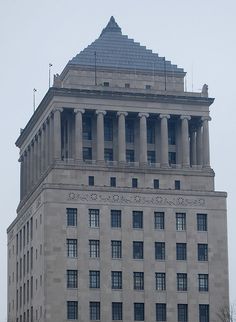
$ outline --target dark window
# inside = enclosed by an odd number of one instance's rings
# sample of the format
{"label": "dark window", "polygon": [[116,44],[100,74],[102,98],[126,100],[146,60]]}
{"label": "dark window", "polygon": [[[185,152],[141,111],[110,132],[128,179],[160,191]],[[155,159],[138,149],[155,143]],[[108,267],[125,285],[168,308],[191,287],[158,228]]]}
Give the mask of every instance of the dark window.
{"label": "dark window", "polygon": [[145,88],[147,89],[151,89],[151,85],[146,85]]}
{"label": "dark window", "polygon": [[147,158],[148,164],[154,164],[156,162],[155,151],[147,151]]}
{"label": "dark window", "polygon": [[125,88],[130,88],[130,84],[129,83],[125,83]]}
{"label": "dark window", "polygon": [[78,271],[76,270],[67,270],[67,288],[78,288]]}
{"label": "dark window", "polygon": [[[20,279],[22,279],[22,258],[20,258]],[[33,257],[33,256],[32,255],[32,257]]]}
{"label": "dark window", "polygon": [[199,307],[199,322],[209,322],[209,305],[207,304],[200,304]]}
{"label": "dark window", "polygon": [[103,85],[105,87],[109,87],[109,82],[104,82]]}
{"label": "dark window", "polygon": [[176,143],[176,135],[175,124],[170,122],[169,121],[168,128],[168,144],[171,145],[175,145]]}
{"label": "dark window", "polygon": [[207,223],[207,214],[197,214],[197,230],[200,231],[206,231],[208,230]]}
{"label": "dark window", "polygon": [[187,258],[187,244],[185,243],[176,243],[176,260],[186,260]]}
{"label": "dark window", "polygon": [[176,213],[176,230],[183,231],[187,230],[186,229],[186,214],[184,213]]}
{"label": "dark window", "polygon": [[144,303],[134,303],[134,320],[137,321],[144,321]]}
{"label": "dark window", "polygon": [[85,117],[87,118],[83,118],[83,139],[88,140],[92,140],[92,122],[91,118]]}
{"label": "dark window", "polygon": [[112,119],[106,118],[104,120],[104,140],[107,141],[112,141],[113,139],[113,124]]}
{"label": "dark window", "polygon": [[187,291],[187,274],[185,273],[177,273],[177,291]]}
{"label": "dark window", "polygon": [[67,218],[67,226],[77,226],[77,208],[66,208]]}
{"label": "dark window", "polygon": [[198,244],[198,260],[201,261],[208,261],[208,244]]}
{"label": "dark window", "polygon": [[180,190],[180,181],[179,180],[175,180],[175,190]]}
{"label": "dark window", "polygon": [[126,120],[126,132],[125,130],[126,138],[126,142],[129,143],[133,143],[134,141],[134,121],[132,120]]}
{"label": "dark window", "polygon": [[137,290],[144,290],[144,273],[142,272],[134,272],[133,275],[134,289]]}
{"label": "dark window", "polygon": [[155,242],[155,259],[158,260],[165,260],[165,242]]}
{"label": "dark window", "polygon": [[89,227],[94,228],[98,228],[99,226],[99,209],[89,209]]}
{"label": "dark window", "polygon": [[156,290],[164,291],[166,288],[166,282],[165,273],[155,273],[156,283]]}
{"label": "dark window", "polygon": [[141,211],[133,211],[133,228],[137,228],[142,229],[143,227],[143,212]]}
{"label": "dark window", "polygon": [[188,305],[186,304],[178,304],[178,322],[188,322]]}
{"label": "dark window", "polygon": [[112,187],[116,187],[116,177],[110,177],[110,186]]}
{"label": "dark window", "polygon": [[157,303],[156,306],[156,321],[160,321],[161,322],[166,321],[166,304],[164,303]]}
{"label": "dark window", "polygon": [[100,244],[99,240],[89,240],[89,254],[90,258],[99,258],[100,256]]}
{"label": "dark window", "polygon": [[83,147],[83,160],[92,160],[92,149],[88,147]]}
{"label": "dark window", "polygon": [[143,259],[143,242],[141,241],[134,241],[133,244],[133,258],[136,259]]}
{"label": "dark window", "polygon": [[[25,225],[23,228],[23,247],[25,247],[26,242],[26,238]],[[36,218],[36,222],[37,224],[37,220]],[[37,228],[37,227],[36,226],[36,228]]]}
{"label": "dark window", "polygon": [[126,150],[126,161],[129,162],[134,162],[134,150]]}
{"label": "dark window", "polygon": [[208,292],[208,274],[198,274],[199,288],[199,292]]}
{"label": "dark window", "polygon": [[74,258],[77,257],[77,252],[78,254],[77,247],[77,239],[67,239],[67,256],[70,257]]}
{"label": "dark window", "polygon": [[92,288],[100,288],[100,271],[96,271],[90,270],[89,273],[89,287]]}
{"label": "dark window", "polygon": [[90,302],[90,320],[100,320],[100,302]]}
{"label": "dark window", "polygon": [[121,211],[119,210],[111,210],[111,227],[114,228],[121,228]]}
{"label": "dark window", "polygon": [[165,229],[165,223],[164,212],[154,212],[154,227],[155,229],[159,229],[161,230]]}
{"label": "dark window", "polygon": [[67,319],[70,320],[77,320],[78,318],[78,302],[76,301],[67,301]]}
{"label": "dark window", "polygon": [[104,160],[107,161],[113,161],[113,149],[105,148],[104,151]]}
{"label": "dark window", "polygon": [[88,185],[90,186],[94,186],[94,176],[89,176],[88,179]]}
{"label": "dark window", "polygon": [[136,178],[132,178],[132,188],[138,188],[138,179]]}
{"label": "dark window", "polygon": [[[20,236],[19,234],[20,244],[20,252],[22,249],[22,230],[20,230]],[[33,227],[33,223],[32,226]],[[32,218],[31,217],[31,219],[32,219]],[[34,228],[32,228],[32,229],[33,229]]]}
{"label": "dark window", "polygon": [[176,164],[176,152],[170,152],[168,153],[169,163],[170,165],[175,164]]}
{"label": "dark window", "polygon": [[154,144],[155,142],[155,123],[151,121],[147,121],[147,143],[150,144]]}
{"label": "dark window", "polygon": [[122,242],[117,240],[112,240],[111,243],[111,250],[112,258],[114,259],[118,259],[122,257]]}
{"label": "dark window", "polygon": [[159,189],[159,179],[154,179],[153,182],[154,189]]}
{"label": "dark window", "polygon": [[123,320],[123,312],[122,303],[120,302],[112,302],[112,320]]}
{"label": "dark window", "polygon": [[120,271],[112,271],[111,274],[112,285],[112,289],[122,289],[122,272]]}
{"label": "dark window", "polygon": [[[30,237],[32,241],[33,238],[33,218],[31,218],[30,221]],[[20,237],[20,239],[21,239],[21,238]]]}

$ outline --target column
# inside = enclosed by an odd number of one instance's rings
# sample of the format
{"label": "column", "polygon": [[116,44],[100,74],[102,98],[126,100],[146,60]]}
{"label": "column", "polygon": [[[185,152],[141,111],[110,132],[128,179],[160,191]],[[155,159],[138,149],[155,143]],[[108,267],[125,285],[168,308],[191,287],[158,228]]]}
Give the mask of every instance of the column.
{"label": "column", "polygon": [[83,159],[83,129],[82,116],[85,112],[85,110],[83,109],[74,109],[75,117],[75,160],[78,161],[82,161]]}
{"label": "column", "polygon": [[125,118],[128,114],[128,113],[123,111],[119,111],[118,113],[117,111],[118,121],[118,161],[121,162],[126,162],[126,142],[125,123]]}
{"label": "column", "polygon": [[196,166],[197,162],[196,151],[196,130],[195,126],[193,127],[191,127],[190,132],[190,156],[191,166]]}
{"label": "column", "polygon": [[139,159],[140,164],[145,163],[147,163],[147,129],[146,120],[149,116],[149,114],[147,113],[139,113],[138,116],[140,119],[140,133],[139,150],[140,154]]}
{"label": "column", "polygon": [[37,134],[34,138],[34,156],[33,161],[34,177],[34,182],[35,184],[38,178],[37,176],[38,174],[38,138]]}
{"label": "column", "polygon": [[170,119],[170,115],[160,114],[161,124],[161,166],[164,167],[168,167],[169,165],[168,146],[168,119]]}
{"label": "column", "polygon": [[34,140],[31,141],[30,154],[30,189],[31,189],[34,183]]}
{"label": "column", "polygon": [[54,160],[61,160],[61,114],[63,110],[62,108],[55,108],[53,112],[54,112],[54,125],[53,130],[54,148]]}
{"label": "column", "polygon": [[22,200],[23,199],[24,191],[23,192],[24,188],[24,158],[22,154],[19,159],[20,165],[20,200]]}
{"label": "column", "polygon": [[102,111],[98,110],[96,111],[97,117],[97,161],[104,161],[104,115],[106,115],[106,111]]}
{"label": "column", "polygon": [[27,194],[30,188],[31,182],[31,145],[30,143],[27,149]]}
{"label": "column", "polygon": [[197,126],[196,137],[196,149],[197,153],[196,151],[197,157],[197,164],[198,166],[202,166],[202,159],[203,161],[202,154],[202,122],[200,121]]}
{"label": "column", "polygon": [[183,121],[181,123],[182,141],[182,163],[183,167],[189,167],[190,165],[190,158],[189,139],[189,126],[188,122],[191,118],[192,117],[185,115],[183,115],[179,118]]}
{"label": "column", "polygon": [[210,168],[210,156],[209,139],[209,126],[208,122],[212,119],[208,116],[204,117],[202,117],[202,125],[203,129],[202,134],[203,154],[203,167]]}
{"label": "column", "polygon": [[38,162],[37,165],[37,178],[39,179],[41,175],[41,171],[42,157],[41,153],[42,137],[42,133],[41,128],[38,133],[38,143],[37,148],[38,146],[37,157]]}
{"label": "column", "polygon": [[41,129],[41,173],[43,173],[45,171],[46,167],[46,123],[44,122]]}
{"label": "column", "polygon": [[23,180],[23,198],[26,195],[27,191],[27,179],[28,181],[27,172],[28,171],[27,164],[27,160],[28,156],[27,154],[27,150],[25,150],[23,156],[24,159],[23,160],[24,173],[23,171],[24,175]]}

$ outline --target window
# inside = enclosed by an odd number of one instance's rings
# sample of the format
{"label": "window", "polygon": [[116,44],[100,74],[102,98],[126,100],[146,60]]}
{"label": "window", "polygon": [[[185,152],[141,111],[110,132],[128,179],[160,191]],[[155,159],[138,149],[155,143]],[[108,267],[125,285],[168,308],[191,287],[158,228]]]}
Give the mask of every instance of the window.
{"label": "window", "polygon": [[176,134],[175,123],[169,122],[168,127],[168,144],[171,145],[175,145],[176,143]]}
{"label": "window", "polygon": [[67,301],[67,319],[70,320],[77,320],[78,318],[78,302],[76,301]]}
{"label": "window", "polygon": [[134,150],[126,150],[126,162],[134,162]]}
{"label": "window", "polygon": [[112,240],[111,243],[111,254],[113,259],[120,259],[122,256],[122,242],[117,240]]}
{"label": "window", "polygon": [[148,164],[155,164],[156,160],[155,153],[155,151],[147,151],[147,158]]}
{"label": "window", "polygon": [[163,230],[165,228],[164,213],[165,212],[154,212],[154,228],[157,229]]}
{"label": "window", "polygon": [[161,322],[166,321],[166,304],[164,303],[157,303],[156,306],[156,321],[160,321]]}
{"label": "window", "polygon": [[112,119],[106,118],[104,120],[104,141],[112,141],[113,139],[113,126]]}
{"label": "window", "polygon": [[111,274],[112,285],[112,289],[122,289],[122,272],[120,271],[112,271]]}
{"label": "window", "polygon": [[89,209],[89,227],[94,228],[99,228],[99,209]]}
{"label": "window", "polygon": [[184,213],[176,213],[176,230],[182,231],[186,230],[186,214]]}
{"label": "window", "polygon": [[136,259],[143,259],[143,242],[141,241],[134,241],[133,244],[133,258]]}
{"label": "window", "polygon": [[178,322],[188,322],[188,305],[186,304],[178,304]]}
{"label": "window", "polygon": [[134,320],[137,321],[144,321],[144,303],[134,303]]}
{"label": "window", "polygon": [[76,258],[78,254],[77,253],[77,239],[67,239],[67,256],[72,258]]}
{"label": "window", "polygon": [[137,228],[142,229],[143,227],[143,212],[141,211],[133,211],[133,228]]}
{"label": "window", "polygon": [[86,140],[92,140],[92,121],[90,117],[86,117],[84,118],[83,119],[83,139]]}
{"label": "window", "polygon": [[177,243],[176,246],[176,260],[186,260],[187,258],[187,244],[185,243]]}
{"label": "window", "polygon": [[26,227],[26,235],[27,237],[26,236],[27,243],[28,245],[29,241],[29,222],[28,220]]}
{"label": "window", "polygon": [[67,270],[67,288],[78,288],[78,271],[76,270]]}
{"label": "window", "polygon": [[[170,152],[168,153],[169,163],[170,165],[175,164],[176,164],[176,152]],[[178,188],[177,190],[179,190]]]}
{"label": "window", "polygon": [[105,87],[109,87],[109,82],[104,82],[103,85]]}
{"label": "window", "polygon": [[67,226],[77,226],[77,209],[75,208],[66,208],[67,218]]}
{"label": "window", "polygon": [[119,210],[111,210],[111,227],[114,228],[121,228],[121,211]]}
{"label": "window", "polygon": [[125,83],[125,88],[130,88],[130,84],[129,83]]}
{"label": "window", "polygon": [[180,180],[175,180],[175,190],[180,190]]}
{"label": "window", "polygon": [[208,274],[198,274],[199,290],[199,292],[208,292]]}
{"label": "window", "polygon": [[151,85],[146,85],[145,88],[147,89],[151,89]]}
{"label": "window", "polygon": [[89,176],[88,179],[88,185],[90,186],[94,186],[94,176]]}
{"label": "window", "polygon": [[123,310],[122,303],[120,302],[112,302],[112,320],[123,320]]}
{"label": "window", "polygon": [[165,243],[163,242],[155,242],[155,259],[158,260],[165,260]]}
{"label": "window", "polygon": [[144,273],[142,272],[134,272],[133,274],[134,290],[144,290]]}
{"label": "window", "polygon": [[100,320],[100,302],[90,302],[90,320]]}
{"label": "window", "polygon": [[31,247],[30,254],[30,267],[32,271],[33,268],[33,247]]}
{"label": "window", "polygon": [[110,177],[110,186],[112,187],[116,187],[116,177]]}
{"label": "window", "polygon": [[88,147],[83,147],[83,160],[92,160],[92,149]]}
{"label": "window", "polygon": [[166,289],[166,282],[165,273],[155,273],[156,285],[156,290],[163,291]]}
{"label": "window", "polygon": [[159,179],[154,179],[153,181],[153,185],[154,189],[159,189]]}
{"label": "window", "polygon": [[187,291],[187,274],[185,273],[177,273],[177,291]]}
{"label": "window", "polygon": [[33,239],[33,219],[31,216],[30,221],[30,237],[32,241]]}
{"label": "window", "polygon": [[198,244],[198,260],[201,261],[208,261],[208,244]]}
{"label": "window", "polygon": [[136,178],[132,178],[132,188],[138,188],[138,179]]}
{"label": "window", "polygon": [[104,160],[107,161],[113,161],[113,149],[105,148],[104,151]]}
{"label": "window", "polygon": [[98,271],[90,270],[89,273],[89,287],[92,288],[100,288],[100,271]]}
{"label": "window", "polygon": [[197,214],[197,230],[200,231],[207,231],[208,227],[207,229],[207,214]]}
{"label": "window", "polygon": [[207,304],[200,304],[199,307],[199,322],[209,322],[209,305]]}
{"label": "window", "polygon": [[147,143],[150,144],[154,144],[155,142],[155,122],[151,121],[147,121]]}
{"label": "window", "polygon": [[89,252],[90,258],[99,258],[100,256],[100,245],[99,240],[89,240]]}
{"label": "window", "polygon": [[134,121],[132,120],[126,120],[126,128],[125,132],[126,136],[126,142],[129,143],[133,143],[134,141]]}

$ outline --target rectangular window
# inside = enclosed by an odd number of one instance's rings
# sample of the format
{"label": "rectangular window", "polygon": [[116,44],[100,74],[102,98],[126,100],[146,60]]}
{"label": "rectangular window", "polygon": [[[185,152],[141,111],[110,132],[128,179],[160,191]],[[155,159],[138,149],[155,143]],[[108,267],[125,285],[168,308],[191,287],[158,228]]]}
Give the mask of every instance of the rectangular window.
{"label": "rectangular window", "polygon": [[133,244],[133,258],[136,259],[143,259],[143,242],[141,241],[134,241]]}
{"label": "rectangular window", "polygon": [[123,311],[122,302],[112,302],[112,320],[123,320]]}
{"label": "rectangular window", "polygon": [[33,219],[31,216],[30,221],[30,239],[33,240]]}
{"label": "rectangular window", "polygon": [[27,243],[28,245],[29,241],[29,222],[28,220],[26,227],[26,235],[27,237],[26,236]]}
{"label": "rectangular window", "polygon": [[146,90],[147,89],[151,89],[151,85],[145,85]]}
{"label": "rectangular window", "polygon": [[144,303],[134,303],[134,320],[137,321],[144,321],[144,314],[145,316],[144,309]]}
{"label": "rectangular window", "polygon": [[117,240],[112,240],[111,243],[111,254],[113,259],[120,259],[122,256],[122,242]]}
{"label": "rectangular window", "polygon": [[186,214],[184,213],[176,213],[176,230],[183,231],[187,230],[186,229]]}
{"label": "rectangular window", "polygon": [[77,247],[77,239],[67,239],[67,256],[72,258],[76,258],[78,254]]}
{"label": "rectangular window", "polygon": [[105,118],[104,121],[104,141],[112,141],[113,139],[113,124],[112,119],[108,118]]}
{"label": "rectangular window", "polygon": [[83,147],[83,159],[84,161],[88,160],[92,160],[92,148],[88,147]]}
{"label": "rectangular window", "polygon": [[83,119],[82,125],[83,129],[83,139],[86,140],[92,140],[92,121],[90,117],[86,117],[84,118]]}
{"label": "rectangular window", "polygon": [[187,274],[185,273],[177,273],[177,291],[187,291]]}
{"label": "rectangular window", "polygon": [[92,288],[100,288],[100,271],[98,271],[90,270],[89,273],[89,287]]}
{"label": "rectangular window", "polygon": [[133,275],[134,290],[144,290],[144,273],[142,272],[134,272]]}
{"label": "rectangular window", "polygon": [[67,301],[67,319],[70,320],[77,320],[78,318],[78,302],[76,301]]}
{"label": "rectangular window", "polygon": [[114,228],[121,228],[121,210],[111,210],[111,227]]}
{"label": "rectangular window", "polygon": [[147,121],[147,143],[150,144],[154,144],[155,142],[155,122],[151,121]]}
{"label": "rectangular window", "polygon": [[31,247],[30,258],[30,263],[31,261],[30,267],[31,265],[31,271],[33,268],[33,247]]}
{"label": "rectangular window", "polygon": [[134,121],[132,120],[126,120],[126,127],[125,131],[126,139],[126,143],[133,143],[134,141]]}
{"label": "rectangular window", "polygon": [[89,227],[94,228],[99,228],[99,209],[89,209]]}
{"label": "rectangular window", "polygon": [[156,306],[156,321],[162,322],[166,321],[166,304],[164,303],[157,303]]}
{"label": "rectangular window", "polygon": [[105,148],[104,151],[104,160],[107,161],[113,161],[113,149]]}
{"label": "rectangular window", "polygon": [[19,238],[17,233],[16,238],[16,253],[18,256],[19,248]]}
{"label": "rectangular window", "polygon": [[129,83],[125,83],[125,88],[130,88],[130,84]]}
{"label": "rectangular window", "polygon": [[26,236],[25,225],[23,228],[23,247],[25,247],[26,241]]}
{"label": "rectangular window", "polygon": [[155,164],[156,160],[155,153],[155,151],[147,151],[147,160],[148,164]]}
{"label": "rectangular window", "polygon": [[156,283],[156,290],[163,291],[166,289],[166,280],[165,273],[155,273]]}
{"label": "rectangular window", "polygon": [[165,242],[155,242],[155,259],[158,260],[165,260]]}
{"label": "rectangular window", "polygon": [[175,123],[169,122],[168,125],[168,144],[171,145],[175,145],[176,143],[176,134]]}
{"label": "rectangular window", "polygon": [[77,208],[66,208],[67,218],[67,226],[77,226]]}
{"label": "rectangular window", "polygon": [[178,304],[178,322],[188,322],[188,305],[186,304]]}
{"label": "rectangular window", "polygon": [[199,307],[199,322],[209,322],[209,305],[207,304],[200,304]]}
{"label": "rectangular window", "polygon": [[133,211],[133,228],[140,229],[144,228],[143,227],[143,212],[141,211]]}
{"label": "rectangular window", "polygon": [[199,292],[208,292],[208,274],[198,274],[199,288]]}
{"label": "rectangular window", "polygon": [[176,260],[186,260],[187,258],[187,244],[185,243],[176,243]]}
{"label": "rectangular window", "polygon": [[120,271],[112,271],[111,274],[112,285],[112,289],[122,289],[122,272]]}
{"label": "rectangular window", "polygon": [[208,230],[207,223],[207,214],[197,214],[197,230],[200,231],[206,231]]}
{"label": "rectangular window", "polygon": [[180,180],[175,180],[175,190],[180,190],[181,186],[180,185]]}
{"label": "rectangular window", "polygon": [[165,223],[164,212],[154,212],[154,228],[157,229],[164,230],[165,228]]}
{"label": "rectangular window", "polygon": [[99,258],[100,256],[100,244],[99,240],[89,240],[89,252],[90,258]]}
{"label": "rectangular window", "polygon": [[134,162],[134,150],[126,150],[126,162],[130,163],[128,162]]}
{"label": "rectangular window", "polygon": [[208,244],[198,244],[198,261],[208,261]]}
{"label": "rectangular window", "polygon": [[112,187],[116,187],[116,177],[110,177],[110,186]]}
{"label": "rectangular window", "polygon": [[90,302],[90,320],[100,320],[100,302]]}
{"label": "rectangular window", "polygon": [[138,188],[138,179],[136,178],[132,178],[132,188]]}
{"label": "rectangular window", "polygon": [[[168,155],[169,161],[169,165],[177,164],[176,163],[176,152],[169,152]],[[177,190],[180,190],[178,189],[174,188]]]}
{"label": "rectangular window", "polygon": [[19,238],[20,240],[20,252],[22,249],[22,230],[20,230]]}
{"label": "rectangular window", "polygon": [[67,270],[67,288],[78,288],[78,271],[76,270]]}
{"label": "rectangular window", "polygon": [[103,85],[105,87],[109,87],[110,83],[109,85],[109,82],[104,82]]}
{"label": "rectangular window", "polygon": [[153,185],[154,189],[159,189],[159,179],[154,179],[153,181]]}
{"label": "rectangular window", "polygon": [[94,176],[89,176],[88,179],[88,185],[90,186],[94,186]]}

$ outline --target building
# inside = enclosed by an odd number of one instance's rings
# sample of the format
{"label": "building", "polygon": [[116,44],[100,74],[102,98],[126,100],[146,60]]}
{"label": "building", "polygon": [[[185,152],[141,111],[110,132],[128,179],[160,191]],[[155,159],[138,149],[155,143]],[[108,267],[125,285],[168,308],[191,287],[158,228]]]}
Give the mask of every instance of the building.
{"label": "building", "polygon": [[71,320],[85,322],[93,320],[104,322],[121,321],[216,322],[220,307],[228,306],[228,270],[226,214],[226,193],[214,190],[214,173],[210,165],[209,150],[209,108],[213,101],[208,95],[206,84],[201,93],[185,92],[184,87],[185,71],[125,36],[112,17],[98,39],[68,62],[61,74],[55,76],[53,86],[48,91],[16,142],[20,150],[21,179],[20,184],[20,201],[17,211],[17,217],[8,229],[8,322],[65,322]]}

